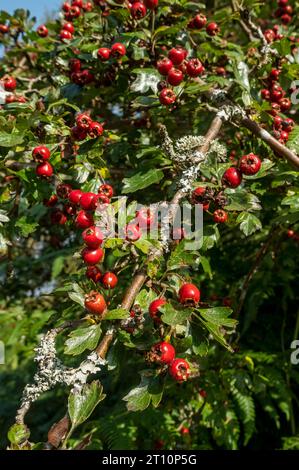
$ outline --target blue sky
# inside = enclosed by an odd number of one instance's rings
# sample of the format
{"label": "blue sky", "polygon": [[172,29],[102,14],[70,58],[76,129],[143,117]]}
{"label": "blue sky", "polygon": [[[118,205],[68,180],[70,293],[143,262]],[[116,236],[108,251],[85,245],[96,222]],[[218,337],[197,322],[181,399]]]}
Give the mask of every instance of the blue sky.
{"label": "blue sky", "polygon": [[14,10],[18,8],[25,8],[31,10],[32,16],[36,16],[38,18],[38,22],[42,21],[46,12],[50,12],[57,11],[64,0],[5,0],[7,1],[0,0],[0,9],[5,10],[12,14]]}

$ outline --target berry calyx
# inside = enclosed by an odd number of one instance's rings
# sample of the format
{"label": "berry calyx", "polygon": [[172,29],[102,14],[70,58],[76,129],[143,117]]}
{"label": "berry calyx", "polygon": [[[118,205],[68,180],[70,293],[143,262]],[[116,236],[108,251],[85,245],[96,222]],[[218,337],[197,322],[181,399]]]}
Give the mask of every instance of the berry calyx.
{"label": "berry calyx", "polygon": [[133,4],[130,9],[131,10],[131,14],[134,19],[141,19],[145,17],[147,12],[147,8],[146,7],[143,3],[139,2],[137,2]]}
{"label": "berry calyx", "polygon": [[84,304],[87,311],[95,315],[102,315],[105,311],[107,308],[106,302],[104,298],[101,294],[96,291],[91,291],[90,293],[85,296],[85,302]]}
{"label": "berry calyx", "polygon": [[100,186],[98,190],[98,194],[101,194],[105,196],[110,199],[112,198],[114,193],[113,188],[111,185],[107,184],[104,184]]}
{"label": "berry calyx", "polygon": [[169,364],[174,360],[175,356],[175,349],[170,343],[163,341],[153,345],[150,352],[148,356],[150,361],[155,362],[159,364]]}
{"label": "berry calyx", "polygon": [[82,114],[77,115],[76,119],[76,123],[77,127],[81,130],[88,131],[92,122],[92,120],[89,115],[85,113],[80,113]]}
{"label": "berry calyx", "polygon": [[215,211],[213,215],[213,219],[215,223],[224,223],[228,220],[228,216],[227,212],[221,209],[219,209]]}
{"label": "berry calyx", "polygon": [[63,225],[67,222],[67,218],[63,212],[61,210],[57,209],[58,210],[54,210],[51,214],[51,223],[55,225]]}
{"label": "berry calyx", "polygon": [[208,35],[213,36],[217,35],[220,31],[220,29],[219,25],[215,22],[210,22],[206,27],[206,31]]}
{"label": "berry calyx", "polygon": [[172,104],[176,101],[176,95],[173,90],[172,90],[168,88],[164,88],[160,93],[159,98],[161,104],[168,106]]}
{"label": "berry calyx", "polygon": [[125,55],[126,55],[126,48],[124,44],[120,43],[116,43],[112,45],[111,50],[111,55],[115,57],[121,57]]}
{"label": "berry calyx", "polygon": [[102,232],[99,227],[95,226],[90,226],[92,227],[89,227],[83,231],[82,236],[84,242],[87,246],[88,248],[95,249],[99,248],[102,244],[104,239],[104,236]]}
{"label": "berry calyx", "polygon": [[32,152],[32,155],[35,161],[40,162],[42,162],[47,160],[50,158],[51,154],[50,150],[45,146],[41,145],[42,146],[35,147]]}
{"label": "berry calyx", "polygon": [[102,275],[100,270],[97,266],[91,265],[93,266],[88,266],[86,272],[86,277],[89,279],[94,281],[95,283],[100,282]]}
{"label": "berry calyx", "polygon": [[36,169],[36,174],[37,176],[47,178],[52,176],[53,174],[53,168],[51,164],[46,161],[38,165]]}
{"label": "berry calyx", "polygon": [[177,382],[181,382],[185,381],[189,378],[190,374],[190,367],[187,361],[183,359],[179,358],[175,358],[172,362],[169,367],[169,373],[173,379],[177,381]]}
{"label": "berry calyx", "polygon": [[256,155],[252,153],[245,155],[241,158],[239,167],[241,172],[246,175],[248,176],[255,175],[260,170],[261,166],[261,162],[260,158]]}
{"label": "berry calyx", "polygon": [[87,228],[93,225],[94,225],[94,221],[93,216],[89,213],[83,210],[82,210],[78,212],[75,222],[78,228]]}
{"label": "berry calyx", "polygon": [[149,312],[150,316],[154,321],[156,323],[161,323],[161,319],[160,318],[162,314],[161,310],[160,312],[160,307],[161,307],[167,303],[166,299],[162,298],[157,298],[159,299],[155,299],[149,306]]}
{"label": "berry calyx", "polygon": [[56,188],[56,193],[61,199],[65,199],[69,198],[70,192],[71,194],[72,189],[71,185],[67,184],[59,184]]}
{"label": "berry calyx", "polygon": [[104,130],[102,125],[98,122],[91,122],[91,123],[89,127],[88,133],[91,138],[96,138],[102,135]]}
{"label": "berry calyx", "polygon": [[99,49],[98,49],[97,53],[97,57],[103,62],[109,60],[111,52],[111,50],[109,48],[103,47]]}
{"label": "berry calyx", "polygon": [[104,288],[108,289],[112,289],[116,286],[118,282],[118,278],[114,273],[110,272],[106,272],[103,276],[101,281],[102,283]]}
{"label": "berry calyx", "polygon": [[44,25],[40,25],[37,29],[37,33],[39,36],[44,38],[48,36],[48,32],[49,32],[47,27]]}
{"label": "berry calyx", "polygon": [[222,183],[225,185],[229,186],[231,188],[235,188],[239,186],[241,184],[242,180],[242,176],[241,171],[234,167],[231,167],[227,169],[223,175],[222,179]]}
{"label": "berry calyx", "polygon": [[179,298],[179,302],[183,305],[191,305],[193,306],[198,304],[200,300],[200,291],[194,284],[190,283],[187,283],[182,285],[180,289],[178,294]]}
{"label": "berry calyx", "polygon": [[104,251],[100,248],[94,249],[90,248],[87,248],[83,249],[81,254],[84,262],[89,265],[94,265],[102,261],[104,256]]}

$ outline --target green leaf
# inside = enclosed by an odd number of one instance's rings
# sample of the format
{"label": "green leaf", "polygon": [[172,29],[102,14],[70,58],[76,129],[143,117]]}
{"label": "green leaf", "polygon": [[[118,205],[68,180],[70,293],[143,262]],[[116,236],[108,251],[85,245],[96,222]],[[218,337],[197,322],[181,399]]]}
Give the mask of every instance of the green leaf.
{"label": "green leaf", "polygon": [[9,148],[10,147],[14,147],[19,145],[23,143],[24,138],[23,134],[19,133],[12,133],[0,132],[0,147],[5,147]]}
{"label": "green leaf", "polygon": [[163,312],[163,314],[161,318],[164,323],[172,326],[185,324],[187,320],[191,315],[192,311],[188,309],[181,309],[183,308],[175,309],[169,302],[159,309]]}
{"label": "green leaf", "polygon": [[123,179],[124,185],[122,192],[124,194],[132,193],[145,188],[153,184],[158,183],[162,179],[164,175],[161,169],[150,169],[146,173],[140,172],[136,173],[135,175],[129,178]]}
{"label": "green leaf", "polygon": [[258,230],[261,230],[262,226],[262,224],[260,220],[254,215],[247,212],[242,212],[237,218],[236,222],[240,224],[240,230],[247,236],[248,236],[252,234]]}
{"label": "green leaf", "polygon": [[103,318],[103,320],[119,320],[128,318],[129,314],[128,310],[120,308],[119,309],[115,309],[107,312]]}
{"label": "green leaf", "polygon": [[182,240],[176,247],[174,251],[173,250],[167,264],[168,270],[175,270],[183,267],[192,265],[197,254],[192,251],[186,249],[186,244],[189,242],[186,240]]}
{"label": "green leaf", "polygon": [[127,407],[128,411],[143,411],[152,403],[155,408],[160,404],[163,394],[163,385],[158,377],[151,377],[152,371],[142,371],[141,374],[141,381],[139,385],[131,391],[122,399],[127,402]]}
{"label": "green leaf", "polygon": [[260,202],[258,198],[254,195],[250,193],[245,189],[232,189],[228,188],[223,192],[228,196],[229,200],[229,204],[225,208],[226,210],[231,211],[260,210],[261,208]]}
{"label": "green leaf", "polygon": [[232,309],[225,307],[214,307],[216,308],[202,309],[198,309],[202,317],[207,321],[217,325],[221,325],[229,327],[234,327],[237,323],[238,322],[234,319],[228,318],[231,314],[232,313]]}
{"label": "green leaf", "polygon": [[281,203],[282,205],[286,205],[290,206],[291,209],[299,209],[299,194],[295,194],[295,195],[285,197],[282,201]]}
{"label": "green leaf", "polygon": [[69,395],[68,404],[68,409],[72,424],[72,429],[74,429],[81,424],[87,420],[94,410],[100,401],[101,401],[106,397],[103,393],[103,388],[99,381],[94,381],[89,384],[84,385],[79,392],[74,392]]}
{"label": "green leaf", "polygon": [[81,293],[75,292],[69,292],[68,294],[70,298],[70,299],[79,304],[83,307],[84,307],[85,301],[84,297]]}
{"label": "green leaf", "polygon": [[57,278],[62,271],[64,267],[65,257],[63,256],[58,256],[54,261],[52,267],[52,279],[53,279]]}
{"label": "green leaf", "polygon": [[93,350],[97,345],[101,335],[101,325],[93,325],[87,328],[79,328],[73,331],[69,335],[69,339],[66,340],[64,353],[70,355],[74,355],[72,356],[78,355],[85,351],[86,349]]}
{"label": "green leaf", "polygon": [[8,438],[11,443],[15,445],[19,445],[28,440],[30,436],[30,432],[26,425],[22,424],[15,424],[10,427],[10,428],[8,432]]}
{"label": "green leaf", "polygon": [[28,235],[34,232],[38,226],[39,224],[36,222],[30,222],[30,220],[25,216],[20,217],[15,224],[15,226],[19,228],[21,233],[23,237],[28,237]]}

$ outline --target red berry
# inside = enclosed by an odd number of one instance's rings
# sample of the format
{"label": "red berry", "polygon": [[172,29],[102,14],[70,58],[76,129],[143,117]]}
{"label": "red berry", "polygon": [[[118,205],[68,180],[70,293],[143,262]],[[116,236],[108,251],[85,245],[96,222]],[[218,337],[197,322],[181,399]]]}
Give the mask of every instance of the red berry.
{"label": "red berry", "polygon": [[190,433],[190,432],[189,428],[183,426],[180,431],[182,435],[189,435]]}
{"label": "red berry", "polygon": [[208,35],[213,36],[217,35],[220,32],[220,28],[217,23],[213,22],[211,23],[209,23],[206,27],[206,31]]}
{"label": "red berry", "polygon": [[102,135],[104,130],[102,125],[98,122],[94,122],[96,121],[92,122],[91,122],[88,133],[91,138],[96,138]]}
{"label": "red berry", "polygon": [[136,216],[138,223],[139,227],[142,228],[150,227],[153,223],[155,219],[155,212],[150,210],[149,208],[142,208],[142,209],[136,212]]}
{"label": "red berry", "polygon": [[74,58],[70,60],[69,64],[72,72],[79,72],[81,69],[81,63],[80,59],[78,59]]}
{"label": "red berry", "polygon": [[63,11],[68,12],[70,11],[71,7],[71,5],[67,2],[65,2],[62,6]]}
{"label": "red berry", "polygon": [[77,126],[74,126],[71,130],[73,138],[78,141],[82,141],[86,139],[87,135],[88,135],[86,130],[81,129]]}
{"label": "red berry", "polygon": [[289,137],[289,136],[288,132],[284,131],[281,131],[279,140],[283,143],[288,141]]}
{"label": "red berry", "polygon": [[95,206],[100,205],[105,205],[110,203],[110,199],[102,193],[95,195]]}
{"label": "red berry", "polygon": [[270,91],[267,89],[262,89],[261,92],[261,97],[265,100],[269,101],[270,99]]}
{"label": "red berry", "polygon": [[59,184],[56,188],[56,193],[61,199],[65,199],[69,198],[70,192],[71,194],[72,189],[71,185],[67,184]]}
{"label": "red berry", "polygon": [[88,266],[86,272],[86,276],[87,278],[92,280],[95,282],[99,282],[102,276],[100,269],[96,266]]}
{"label": "red berry", "polygon": [[43,204],[47,207],[51,207],[55,206],[58,201],[58,198],[56,194],[52,194],[47,200],[46,197],[43,201]]}
{"label": "red berry", "polygon": [[281,7],[283,7],[287,5],[289,0],[278,0],[278,5]]}
{"label": "red berry", "polygon": [[84,242],[87,246],[88,248],[95,249],[99,248],[103,242],[104,238],[104,236],[102,232],[99,227],[95,226],[92,226],[88,228],[83,231],[82,236]]}
{"label": "red berry", "polygon": [[228,219],[228,213],[221,209],[219,209],[215,211],[213,215],[213,219],[215,223],[225,223]]}
{"label": "red berry", "polygon": [[171,60],[174,65],[179,65],[183,62],[186,57],[187,53],[186,50],[181,47],[177,47],[171,49],[168,54],[168,58]]}
{"label": "red berry", "polygon": [[41,162],[45,161],[49,159],[51,155],[50,151],[46,146],[40,145],[42,146],[35,147],[33,150],[32,155],[35,161],[40,162]]}
{"label": "red berry", "polygon": [[173,68],[169,71],[167,79],[169,84],[173,86],[176,86],[180,84],[183,80],[183,74],[181,70]]}
{"label": "red berry", "polygon": [[88,84],[94,81],[94,75],[88,70],[86,69],[82,71],[80,75],[82,83],[84,84]]}
{"label": "red berry", "polygon": [[152,346],[150,354],[150,359],[154,362],[156,362],[160,364],[169,364],[174,360],[175,356],[175,348],[169,343],[164,341],[155,344]]}
{"label": "red berry", "polygon": [[182,285],[180,289],[178,294],[180,303],[184,305],[190,304],[192,305],[196,305],[199,303],[200,299],[200,291],[194,284],[190,283],[187,283]]}
{"label": "red berry", "polygon": [[194,204],[202,204],[203,206],[203,210],[206,211],[210,208],[209,207],[210,203],[207,201],[205,201],[203,197],[206,192],[206,188],[202,187],[197,187],[192,193],[191,198],[191,202]]}
{"label": "red berry", "polygon": [[141,19],[145,17],[147,12],[146,6],[142,3],[141,2],[137,2],[133,4],[130,9],[131,10],[131,14],[134,19]]}
{"label": "red berry", "polygon": [[167,303],[165,299],[161,298],[159,298],[150,303],[149,312],[150,316],[154,321],[156,323],[161,323],[161,319],[160,318],[162,314],[163,313],[159,310],[160,308],[161,307]]}
{"label": "red berry", "polygon": [[7,34],[9,31],[9,26],[8,26],[4,24],[0,24],[0,33],[5,34]]}
{"label": "red berry", "polygon": [[72,5],[69,11],[69,17],[72,18],[78,18],[81,14],[80,8],[78,6],[74,5]]}
{"label": "red berry", "polygon": [[80,113],[82,114],[77,115],[76,120],[77,127],[82,130],[87,131],[88,131],[92,122],[92,121],[89,115],[85,113]]}
{"label": "red berry", "polygon": [[94,265],[102,261],[104,256],[104,251],[100,248],[94,249],[86,248],[84,249],[83,249],[81,254],[84,262],[89,265]]}
{"label": "red berry", "polygon": [[64,206],[64,211],[67,215],[71,216],[75,216],[77,211],[76,210],[76,206],[70,203],[65,203]]}
{"label": "red berry", "polygon": [[166,88],[165,88],[160,92],[159,99],[161,104],[168,106],[172,104],[176,101],[176,96],[172,89]]}
{"label": "red berry", "polygon": [[284,93],[282,87],[277,84],[273,84],[270,91],[271,100],[277,102],[282,98]]}
{"label": "red berry", "polygon": [[3,81],[4,87],[6,91],[14,91],[16,89],[17,85],[16,79],[13,77],[10,76],[0,80]]}
{"label": "red berry", "polygon": [[290,99],[287,98],[283,98],[279,100],[279,105],[281,109],[282,112],[287,111],[289,110],[291,106],[291,102]]}
{"label": "red berry", "polygon": [[177,358],[172,361],[172,362],[169,367],[169,373],[172,377],[174,379],[178,382],[182,382],[187,380],[190,374],[190,367],[187,361],[183,359]]}
{"label": "red berry", "polygon": [[280,105],[278,103],[274,102],[272,102],[271,105],[271,111],[268,112],[273,116],[276,116],[281,110]]}
{"label": "red berry", "polygon": [[216,74],[220,76],[225,76],[226,74],[226,69],[223,67],[217,67],[216,70]]}
{"label": "red berry", "polygon": [[94,221],[93,216],[89,213],[83,210],[82,210],[77,213],[76,221],[75,221],[78,228],[87,228],[93,225],[94,225]]}
{"label": "red berry", "polygon": [[196,77],[202,74],[204,70],[204,68],[200,60],[198,59],[192,59],[187,62],[187,71],[188,75],[192,77]]}
{"label": "red berry", "polygon": [[62,25],[62,29],[67,31],[72,34],[74,34],[75,30],[75,29],[72,23],[71,22],[67,22]]}
{"label": "red berry", "polygon": [[231,188],[235,188],[239,186],[241,184],[242,180],[242,175],[240,171],[236,168],[234,167],[229,167],[225,172],[222,178],[222,182],[223,184],[228,186]]}
{"label": "red berry", "polygon": [[41,37],[47,37],[48,35],[48,28],[44,25],[40,25],[37,29],[37,34]]}
{"label": "red berry", "polygon": [[80,201],[82,194],[83,194],[81,190],[72,190],[69,195],[69,201],[73,204],[74,204],[78,205]]}
{"label": "red berry", "polygon": [[93,193],[89,192],[82,194],[80,200],[80,206],[85,210],[95,210],[96,206],[96,202],[95,197],[97,196]]}
{"label": "red berry", "polygon": [[199,394],[202,398],[206,398],[207,394],[208,393],[204,390],[202,388],[199,392]]}
{"label": "red berry", "polygon": [[283,14],[281,17],[281,19],[282,23],[286,25],[290,23],[292,21],[292,17],[288,14]]}
{"label": "red berry", "polygon": [[264,36],[266,40],[268,43],[272,43],[275,40],[276,36],[275,31],[272,30],[272,29],[268,29],[264,32]]}
{"label": "red berry", "polygon": [[103,194],[105,196],[110,199],[112,198],[114,193],[113,188],[111,185],[107,184],[104,184],[99,187],[98,192],[99,194]]}
{"label": "red berry", "polygon": [[293,7],[291,5],[288,5],[284,6],[283,10],[285,14],[292,15],[293,13]]}
{"label": "red berry", "polygon": [[69,31],[63,29],[63,30],[60,31],[60,39],[63,40],[71,40],[73,36],[72,35]]}
{"label": "red berry", "polygon": [[111,52],[111,50],[109,48],[103,47],[99,49],[98,48],[97,54],[98,58],[102,61],[106,61],[109,60]]}
{"label": "red berry", "polygon": [[173,67],[173,62],[169,59],[165,57],[157,62],[157,69],[161,75],[165,76],[168,75],[168,74]]}
{"label": "red berry", "polygon": [[131,223],[127,225],[126,230],[126,240],[131,241],[136,241],[140,238],[142,234],[137,224]]}
{"label": "red berry", "polygon": [[93,6],[91,2],[86,2],[83,6],[84,11],[91,12],[93,10]]}
{"label": "red berry", "polygon": [[101,280],[104,287],[104,288],[108,289],[112,289],[116,286],[118,282],[118,278],[117,277],[114,273],[110,272],[107,272],[103,275],[102,280]]}
{"label": "red berry", "polygon": [[207,20],[206,16],[204,14],[200,13],[201,14],[197,14],[193,19],[193,22],[194,28],[199,29],[201,29],[206,26]]}
{"label": "red berry", "polygon": [[269,75],[270,80],[275,81],[277,81],[279,78],[279,76],[281,72],[281,70],[277,69],[272,69]]}
{"label": "red berry", "polygon": [[72,6],[76,6],[80,8],[83,8],[83,0],[72,0]]}
{"label": "red berry", "polygon": [[64,213],[60,210],[59,209],[54,211],[51,214],[51,223],[55,225],[63,225],[67,222],[67,218]]}
{"label": "red berry", "polygon": [[51,177],[53,174],[53,168],[51,164],[47,162],[42,162],[44,163],[39,164],[36,169],[36,175],[42,177]]}
{"label": "red berry", "polygon": [[260,158],[256,155],[252,153],[243,156],[240,161],[240,171],[247,176],[254,175],[260,170],[261,166],[261,162]]}
{"label": "red berry", "polygon": [[91,313],[97,315],[102,315],[105,311],[107,308],[106,302],[103,296],[99,293],[95,291],[91,291],[90,293],[85,296],[85,308]]}
{"label": "red berry", "polygon": [[294,120],[290,118],[287,118],[282,120],[281,125],[283,130],[289,133],[292,131],[295,125],[295,124]]}
{"label": "red berry", "polygon": [[126,55],[126,48],[124,44],[120,43],[116,43],[112,45],[111,50],[111,55],[115,57],[120,57]]}
{"label": "red berry", "polygon": [[293,238],[295,234],[294,230],[289,229],[287,232],[288,239],[289,238]]}
{"label": "red berry", "polygon": [[278,115],[274,117],[274,119],[273,123],[274,129],[279,130],[281,129],[283,120],[280,116],[279,117]]}
{"label": "red berry", "polygon": [[153,10],[157,8],[158,6],[159,0],[144,0],[144,3],[147,8]]}

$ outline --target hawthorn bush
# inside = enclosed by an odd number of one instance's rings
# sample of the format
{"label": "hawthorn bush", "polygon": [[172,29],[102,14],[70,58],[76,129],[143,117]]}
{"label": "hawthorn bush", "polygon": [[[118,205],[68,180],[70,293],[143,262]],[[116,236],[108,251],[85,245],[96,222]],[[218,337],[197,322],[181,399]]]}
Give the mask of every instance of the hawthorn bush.
{"label": "hawthorn bush", "polygon": [[[57,19],[38,26],[28,11],[19,9],[12,15],[0,11],[0,39],[4,52],[0,63],[1,241],[1,340],[5,347],[5,364],[0,366],[0,407],[1,447],[13,449],[220,449],[299,448],[298,411],[299,368],[289,359],[299,330],[298,287],[299,195],[298,179],[299,157],[298,101],[295,78],[299,76],[297,1],[213,0],[205,3],[182,0],[107,1],[81,2],[64,3]],[[164,221],[160,220],[160,240],[147,237],[147,228],[156,217],[154,205],[162,201],[172,202],[170,216],[179,203],[203,211],[203,232],[201,241],[188,250],[188,235],[175,227],[167,238]],[[109,235],[109,208],[114,208],[125,228],[125,236]],[[127,196],[127,213],[119,204],[119,196]]]}

